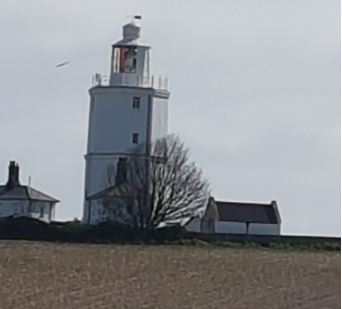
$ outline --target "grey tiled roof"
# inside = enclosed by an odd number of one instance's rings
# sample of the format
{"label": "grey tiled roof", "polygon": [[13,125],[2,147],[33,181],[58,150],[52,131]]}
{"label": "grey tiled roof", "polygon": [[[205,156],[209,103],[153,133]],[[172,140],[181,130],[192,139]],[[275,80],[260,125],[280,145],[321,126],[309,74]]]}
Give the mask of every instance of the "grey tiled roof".
{"label": "grey tiled roof", "polygon": [[43,201],[57,203],[60,201],[56,199],[31,187],[19,185],[9,190],[4,186],[0,186],[0,200],[26,200]]}
{"label": "grey tiled roof", "polygon": [[280,218],[277,206],[275,202],[268,204],[247,203],[241,202],[231,202],[215,201],[219,215],[219,221],[245,222],[254,223],[262,223],[275,224],[280,223]]}
{"label": "grey tiled roof", "polygon": [[100,199],[106,197],[123,197],[123,195],[132,196],[133,192],[129,185],[125,183],[118,186],[115,185],[111,186],[110,186],[98,192],[87,197],[88,200],[93,200]]}

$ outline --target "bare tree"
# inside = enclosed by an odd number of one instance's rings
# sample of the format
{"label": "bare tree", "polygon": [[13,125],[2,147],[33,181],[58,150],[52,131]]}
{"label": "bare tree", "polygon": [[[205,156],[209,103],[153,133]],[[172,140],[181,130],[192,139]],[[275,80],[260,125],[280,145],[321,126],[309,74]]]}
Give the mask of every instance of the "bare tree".
{"label": "bare tree", "polygon": [[189,160],[189,151],[178,137],[172,135],[161,139],[150,145],[144,144],[138,146],[129,157],[121,160],[116,169],[109,167],[108,172],[108,182],[112,184],[103,198],[103,204],[105,212],[117,217],[121,214],[121,221],[124,216],[124,221],[134,227],[145,229],[155,229],[162,223],[172,222],[176,223],[192,216],[204,208],[209,196],[209,183],[203,179],[201,170],[197,168],[195,164]]}

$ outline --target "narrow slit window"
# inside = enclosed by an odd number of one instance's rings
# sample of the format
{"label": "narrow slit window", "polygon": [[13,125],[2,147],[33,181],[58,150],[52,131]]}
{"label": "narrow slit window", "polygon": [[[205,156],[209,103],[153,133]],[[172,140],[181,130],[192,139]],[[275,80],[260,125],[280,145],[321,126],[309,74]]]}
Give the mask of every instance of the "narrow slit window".
{"label": "narrow slit window", "polygon": [[139,134],[137,133],[133,133],[132,136],[132,143],[134,144],[138,144],[139,142]]}
{"label": "narrow slit window", "polygon": [[39,210],[40,210],[39,216],[40,218],[44,217],[44,207],[45,206],[41,205]]}
{"label": "narrow slit window", "polygon": [[140,109],[140,97],[133,97],[133,101],[132,105],[133,109]]}

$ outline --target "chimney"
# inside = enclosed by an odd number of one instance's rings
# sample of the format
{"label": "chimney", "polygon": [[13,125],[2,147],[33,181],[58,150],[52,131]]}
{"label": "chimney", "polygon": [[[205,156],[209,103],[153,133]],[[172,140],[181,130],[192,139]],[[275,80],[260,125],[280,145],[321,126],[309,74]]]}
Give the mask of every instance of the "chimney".
{"label": "chimney", "polygon": [[117,170],[116,174],[115,185],[120,185],[126,182],[127,180],[127,158],[120,157],[117,163]]}
{"label": "chimney", "polygon": [[10,161],[9,165],[8,180],[6,185],[6,189],[9,190],[13,189],[15,187],[20,185],[19,178],[19,165],[14,161]]}

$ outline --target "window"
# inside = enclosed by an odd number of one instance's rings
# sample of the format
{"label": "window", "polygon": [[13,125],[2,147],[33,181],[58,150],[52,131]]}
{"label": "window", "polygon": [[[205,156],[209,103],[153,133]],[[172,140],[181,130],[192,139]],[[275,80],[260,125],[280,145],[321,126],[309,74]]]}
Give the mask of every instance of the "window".
{"label": "window", "polygon": [[40,212],[39,216],[40,218],[44,217],[44,207],[42,204],[40,207]]}
{"label": "window", "polygon": [[132,143],[134,144],[138,144],[139,140],[139,134],[137,133],[133,133],[132,136]]}
{"label": "window", "polygon": [[124,47],[115,47],[113,51],[113,72],[116,73],[134,73],[136,72],[137,60],[137,47],[135,46],[128,46]]}
{"label": "window", "polygon": [[140,107],[140,97],[133,97],[133,103],[132,105],[133,109],[139,109]]}

